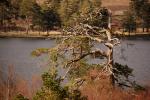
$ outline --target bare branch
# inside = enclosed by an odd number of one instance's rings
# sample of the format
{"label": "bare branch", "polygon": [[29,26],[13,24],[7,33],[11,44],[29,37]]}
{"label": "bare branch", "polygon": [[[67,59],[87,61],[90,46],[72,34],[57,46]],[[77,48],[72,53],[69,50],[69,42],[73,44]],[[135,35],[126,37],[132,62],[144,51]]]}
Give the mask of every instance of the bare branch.
{"label": "bare branch", "polygon": [[84,54],[79,57],[68,62],[67,65],[72,64],[74,62],[76,62],[84,58],[89,55],[98,54],[102,56],[107,57],[106,53],[100,50],[95,50],[97,51],[94,51]]}

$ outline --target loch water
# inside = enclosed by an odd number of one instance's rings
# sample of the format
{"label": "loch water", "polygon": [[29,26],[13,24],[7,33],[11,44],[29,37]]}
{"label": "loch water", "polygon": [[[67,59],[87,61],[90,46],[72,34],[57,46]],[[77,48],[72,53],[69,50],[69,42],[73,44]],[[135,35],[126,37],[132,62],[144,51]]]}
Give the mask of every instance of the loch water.
{"label": "loch water", "polygon": [[[47,63],[48,57],[45,55],[38,57],[32,57],[31,54],[32,51],[38,48],[45,48],[54,47],[56,43],[54,39],[35,39],[17,38],[0,38],[0,70],[3,74],[7,74],[7,69],[9,66],[13,66],[14,71],[19,75],[20,75],[26,79],[26,80],[30,81],[32,76],[37,74],[38,75],[48,69],[45,67]],[[124,65],[127,65],[135,70],[133,72],[135,80],[139,83],[143,85],[149,85],[150,81],[150,40],[147,40],[138,39],[134,40],[121,40],[121,45],[114,48],[114,52],[113,54],[115,63],[116,62],[118,62]]]}

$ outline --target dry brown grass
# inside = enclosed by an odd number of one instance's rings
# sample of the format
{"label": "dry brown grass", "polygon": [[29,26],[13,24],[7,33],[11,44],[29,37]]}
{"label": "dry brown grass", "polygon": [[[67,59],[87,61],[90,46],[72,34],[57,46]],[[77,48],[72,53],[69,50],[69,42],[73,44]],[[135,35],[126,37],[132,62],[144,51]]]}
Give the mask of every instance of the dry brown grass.
{"label": "dry brown grass", "polygon": [[150,87],[147,87],[145,91],[135,91],[132,89],[123,89],[119,87],[115,86],[115,87],[112,86],[110,82],[110,78],[107,76],[105,76],[103,75],[98,78],[100,79],[94,80],[93,79],[96,75],[97,77],[98,71],[95,69],[89,71],[88,76],[86,76],[87,81],[83,86],[81,89],[82,94],[87,96],[88,98],[88,100],[150,100]]}
{"label": "dry brown grass", "polygon": [[150,88],[145,91],[140,91],[136,92],[132,90],[124,90],[118,87],[112,87],[108,80],[109,79],[100,79],[102,80],[98,80],[94,82],[90,81],[80,90],[82,91],[83,95],[87,95],[88,99],[89,100],[150,100]]}

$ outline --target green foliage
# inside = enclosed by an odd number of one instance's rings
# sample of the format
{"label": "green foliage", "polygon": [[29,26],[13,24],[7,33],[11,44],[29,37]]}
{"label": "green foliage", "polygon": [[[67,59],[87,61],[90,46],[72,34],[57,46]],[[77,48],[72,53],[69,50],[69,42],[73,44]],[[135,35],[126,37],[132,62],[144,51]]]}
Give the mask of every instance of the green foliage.
{"label": "green foliage", "polygon": [[6,19],[10,19],[14,17],[15,15],[15,18],[18,17],[19,13],[20,4],[22,0],[2,0],[0,3],[0,17],[1,19],[3,16],[4,21]]}
{"label": "green foliage", "polygon": [[93,0],[91,1],[92,3],[93,8],[99,9],[100,6],[101,8],[101,0]]}
{"label": "green foliage", "polygon": [[26,98],[22,95],[22,94],[18,94],[15,98],[14,100],[30,100]]}
{"label": "green foliage", "polygon": [[33,19],[32,21],[33,25],[37,25],[42,27],[43,25],[42,26],[43,19],[42,21],[43,17],[42,8],[36,3],[34,4],[33,5],[32,11],[33,13],[33,17],[32,15]]}
{"label": "green foliage", "polygon": [[82,60],[77,63],[73,65],[72,70],[70,70],[69,75],[68,75],[70,79],[80,78],[87,75],[88,70],[91,68],[89,64],[86,63],[86,61]]}
{"label": "green foliage", "polygon": [[35,0],[22,0],[21,4],[20,5],[20,14],[26,17],[28,17],[32,16],[33,12],[32,14],[32,8],[35,2],[33,1]]}
{"label": "green foliage", "polygon": [[150,23],[149,25],[150,21],[150,3],[145,3],[143,6],[142,12],[142,16],[141,16],[143,20],[143,25],[146,29],[147,27],[147,33],[149,31]]}
{"label": "green foliage", "polygon": [[[89,0],[62,0],[60,4],[59,14],[60,14],[62,21],[64,26],[68,26],[73,25],[77,23],[80,23],[86,21],[83,19],[90,19],[88,18],[93,17],[93,13],[92,15],[93,12],[94,14],[95,10],[99,10],[101,6],[101,1],[99,0],[91,0],[93,1]],[[99,22],[99,19],[101,18],[96,18],[94,19],[98,19],[94,21],[98,26]],[[89,16],[90,13],[91,15]],[[95,22],[97,21],[97,23]]]}
{"label": "green foliage", "polygon": [[92,6],[92,7],[87,13],[82,15],[82,12],[80,16],[82,18],[77,19],[79,20],[79,24],[81,22],[85,24],[89,24],[89,25],[98,27],[102,28],[106,28],[107,30],[108,26],[108,19],[110,15],[110,13],[107,8],[103,7],[105,8],[96,7]]}
{"label": "green foliage", "polygon": [[113,69],[114,72],[115,80],[117,84],[121,87],[129,87],[133,88],[134,86],[133,87],[133,82],[129,80],[131,79],[129,79],[132,75],[133,77],[132,73],[133,69],[129,68],[127,65],[123,65],[116,63],[114,65],[114,71]]}
{"label": "green foliage", "polygon": [[[73,60],[71,59],[75,59],[91,51],[92,46],[93,47],[90,42],[92,41],[87,38],[87,37],[78,37],[73,36],[75,37],[70,37],[65,40],[63,40],[63,44],[61,41],[58,46],[54,47],[55,48],[48,49],[48,53],[50,58],[50,70],[42,75],[43,84],[42,88],[38,91],[34,97],[34,100],[66,100],[64,99],[73,100],[86,100],[87,98],[81,95],[81,93],[75,80],[77,79],[84,78],[84,76],[86,76],[91,69],[96,69],[99,71],[101,71],[103,69],[104,65],[96,64],[89,64],[86,58],[83,58],[77,61],[75,61],[72,63],[69,62]],[[113,67],[113,71],[115,78],[116,83],[121,86],[129,86],[139,88],[141,87],[139,85],[135,85],[134,82],[129,81],[129,77],[132,76],[132,72],[133,70],[127,66],[124,66],[120,64],[116,63],[115,63]],[[59,73],[58,75],[60,69],[61,69],[66,72],[68,71],[64,78],[63,76],[64,74],[59,75]],[[75,47],[73,50],[65,51],[67,47],[68,48],[72,48]],[[67,66],[66,67],[66,63],[71,63]],[[59,62],[62,60],[63,64]],[[59,55],[63,55],[63,57],[61,56]],[[82,47],[82,51],[81,49]]]}
{"label": "green foliage", "polygon": [[[60,77],[58,73],[58,71],[61,69],[65,71],[65,73],[68,69],[68,66],[65,67],[66,63],[67,63],[77,55],[75,54],[83,55],[81,54],[87,53],[89,52],[92,46],[89,42],[90,42],[90,39],[81,37],[77,37],[75,38],[71,37],[67,39],[66,39],[63,44],[47,50],[46,48],[46,51],[48,51],[50,65],[48,66],[51,66],[49,72],[47,72],[42,75],[43,85],[41,89],[41,90],[38,91],[34,97],[34,100],[74,100],[87,100],[87,98],[81,95],[81,93],[78,89],[75,81],[74,80],[71,84],[70,82],[75,79],[77,78],[81,78],[83,76],[87,75],[87,73],[90,68],[89,64],[87,63],[85,59],[81,60],[80,61],[73,64],[71,69],[66,75],[65,79],[63,79],[65,75],[63,73]],[[65,48],[68,46],[69,47],[77,47],[71,52],[69,51],[65,53],[63,53]],[[38,49],[38,51],[43,51],[43,49]],[[35,52],[36,51],[37,53],[37,50],[33,51]],[[61,41],[60,44],[62,43]],[[82,47],[82,51],[81,49]],[[69,82],[70,84],[68,84]]]}
{"label": "green foliage", "polygon": [[10,0],[11,11],[13,15],[14,17],[15,15],[15,19],[19,18],[20,8],[20,7],[22,0]]}
{"label": "green foliage", "polygon": [[132,81],[132,85],[135,91],[145,91],[146,89],[146,88],[138,84],[134,81],[133,83]]}
{"label": "green foliage", "polygon": [[85,16],[93,10],[92,6],[92,2],[89,0],[84,0],[82,1],[81,2],[81,3],[79,11],[81,14],[81,15]]}
{"label": "green foliage", "polygon": [[147,33],[149,30],[150,24],[149,26],[150,18],[150,12],[149,14],[150,10],[150,4],[148,0],[131,0],[130,5],[130,9],[134,14],[135,17],[140,19],[141,21],[140,26],[141,24],[143,28],[147,28]]}
{"label": "green foliage", "polygon": [[[44,0],[46,1],[42,4],[37,4],[36,0],[13,0],[7,3],[11,5],[11,9],[7,10],[12,12],[15,17],[15,18],[22,17],[20,18],[25,18],[28,25],[28,28],[26,28],[27,32],[29,28],[29,25],[31,25],[31,20],[33,25],[33,30],[35,26],[36,27],[40,30],[47,31],[55,28],[55,26],[58,28],[62,27],[60,26],[65,26],[65,27],[76,24],[77,23],[83,22],[87,23],[87,21],[85,21],[85,19],[89,19],[92,15],[92,19],[88,21],[88,23],[93,24],[96,26],[101,26],[100,22],[101,23],[102,23],[104,19],[101,19],[99,15],[95,17],[94,18],[93,13],[95,13],[100,9],[101,5],[101,1],[99,0],[59,0]],[[7,18],[10,14],[10,12],[4,11],[2,15],[6,16],[4,17]],[[3,3],[5,2],[0,2]],[[89,15],[90,13],[90,17]],[[10,16],[9,18],[11,18]]]}
{"label": "green foliage", "polygon": [[[11,27],[9,26],[14,27],[16,26],[16,24],[14,20],[15,18],[16,20],[19,16],[19,12],[20,4],[22,0],[2,0],[0,3],[0,27],[1,25],[0,29],[6,31],[10,30],[8,29],[10,28],[3,28],[6,27]],[[11,30],[16,30],[14,28]]]}
{"label": "green foliage", "polygon": [[122,76],[123,76],[127,79],[130,77],[128,76],[132,76],[133,69],[130,68],[126,65],[124,66],[118,63],[115,63],[114,66],[115,70],[114,68],[114,72],[117,77]]}
{"label": "green foliage", "polygon": [[48,53],[48,50],[50,49],[44,48],[40,48],[38,49],[37,49],[31,52],[31,55],[34,56],[39,56],[44,53]]}
{"label": "green foliage", "polygon": [[34,26],[38,26],[42,29],[47,31],[53,29],[56,25],[56,27],[60,27],[61,26],[61,22],[58,13],[57,15],[57,11],[53,10],[55,9],[50,8],[46,5],[41,5],[45,7],[42,7],[37,4],[37,3],[34,3],[31,11],[32,13],[32,22]]}
{"label": "green foliage", "polygon": [[33,99],[34,100],[86,100],[86,98],[81,96],[81,95],[80,91],[76,90],[69,90],[69,87],[65,86],[63,86],[61,85],[61,81],[62,81],[60,77],[58,75],[56,70],[55,73],[51,73],[51,71],[46,73],[45,72],[42,76],[43,84],[43,86],[40,91],[37,92]]}
{"label": "green foliage", "polygon": [[143,12],[143,8],[147,7],[144,5],[148,3],[148,0],[131,0],[130,4],[130,8],[135,12],[136,16],[141,17],[143,13],[141,12]]}
{"label": "green foliage", "polygon": [[60,3],[62,0],[46,0],[45,3],[45,5],[43,7],[45,6],[45,8],[52,9],[56,11],[59,9]]}
{"label": "green foliage", "polygon": [[0,4],[9,5],[9,1],[7,0],[1,0],[0,3]]}
{"label": "green foliage", "polygon": [[132,77],[133,77],[133,69],[130,68],[126,65],[122,65],[118,63],[115,63],[114,65],[114,69],[113,72],[114,70],[115,79],[118,85],[122,87],[128,87],[133,88],[135,91],[144,90],[146,89],[142,86],[136,83],[135,81],[129,79]]}
{"label": "green foliage", "polygon": [[12,14],[9,6],[10,4],[10,2],[6,1],[2,1],[0,4],[0,24],[2,27],[5,23],[5,21],[10,21],[10,20],[12,16]]}
{"label": "green foliage", "polygon": [[61,26],[61,22],[58,14],[56,14],[58,13],[52,10],[44,10],[43,13],[42,24],[43,22],[43,27],[47,29],[47,30],[52,29],[53,29],[54,26],[59,26],[60,27]]}
{"label": "green foliage", "polygon": [[136,29],[136,19],[132,12],[126,12],[125,14],[125,18],[123,20],[123,27],[124,27],[126,31],[131,32],[135,31]]}
{"label": "green foliage", "polygon": [[62,0],[60,4],[60,7],[58,11],[59,11],[60,16],[63,23],[63,25],[68,25],[72,19],[72,16],[77,13],[77,12],[79,8],[78,9],[79,5],[78,7],[79,1],[80,0]]}
{"label": "green foliage", "polygon": [[60,85],[61,79],[57,76],[57,72],[53,73],[52,73],[48,72],[50,73],[45,73],[42,75],[43,85],[43,86],[40,92],[38,92],[34,98],[36,100],[43,100],[41,99],[48,100],[60,100],[64,98],[66,98],[67,94],[65,88],[61,87]]}
{"label": "green foliage", "polygon": [[51,61],[53,62],[57,62],[58,54],[57,50],[53,49],[50,49],[49,53]]}

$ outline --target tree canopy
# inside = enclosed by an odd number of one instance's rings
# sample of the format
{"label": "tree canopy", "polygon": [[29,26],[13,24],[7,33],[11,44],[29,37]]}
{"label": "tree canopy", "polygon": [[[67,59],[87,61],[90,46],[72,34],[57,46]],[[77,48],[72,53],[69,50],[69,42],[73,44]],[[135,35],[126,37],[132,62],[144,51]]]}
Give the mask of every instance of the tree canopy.
{"label": "tree canopy", "polygon": [[[134,16],[134,22],[136,22],[136,23],[140,21],[140,26],[139,27],[143,26],[141,27],[143,27],[143,32],[145,27],[147,30],[146,29],[147,33],[149,30],[150,24],[149,26],[150,20],[150,4],[149,0],[131,0],[130,3],[130,7],[129,12],[133,14],[131,15]],[[130,27],[132,24],[131,22]],[[131,19],[127,20],[130,21],[130,20]],[[128,16],[127,14],[126,16]],[[126,19],[125,21],[127,21]]]}

